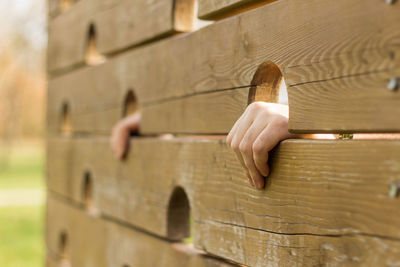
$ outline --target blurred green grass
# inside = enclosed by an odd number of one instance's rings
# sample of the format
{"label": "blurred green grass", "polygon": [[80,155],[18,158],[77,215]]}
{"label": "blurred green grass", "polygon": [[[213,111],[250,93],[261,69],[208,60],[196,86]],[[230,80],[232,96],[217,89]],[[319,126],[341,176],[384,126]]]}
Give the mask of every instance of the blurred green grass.
{"label": "blurred green grass", "polygon": [[[40,267],[44,266],[44,255],[45,251],[44,238],[44,211],[43,194],[39,194],[44,191],[44,150],[42,144],[38,143],[32,144],[21,144],[9,151],[0,147],[0,238],[0,267]],[[28,200],[28,205],[20,205],[22,199]],[[1,202],[1,195],[3,195],[3,202]],[[33,192],[34,194],[27,194],[27,192]]]}
{"label": "blurred green grass", "polygon": [[38,206],[22,206],[0,207],[0,266],[7,267],[44,267],[44,252],[43,229],[43,205]]}
{"label": "blurred green grass", "polygon": [[17,188],[44,188],[44,150],[41,143],[35,143],[31,144],[20,144],[9,152],[5,149],[0,147],[0,189]]}

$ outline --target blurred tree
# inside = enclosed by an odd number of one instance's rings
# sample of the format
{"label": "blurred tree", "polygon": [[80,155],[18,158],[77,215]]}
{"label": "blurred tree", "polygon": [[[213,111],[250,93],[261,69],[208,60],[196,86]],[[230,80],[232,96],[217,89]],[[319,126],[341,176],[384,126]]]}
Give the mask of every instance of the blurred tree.
{"label": "blurred tree", "polygon": [[46,1],[42,0],[14,0],[12,1],[0,0],[0,118],[0,138],[9,140],[10,138],[41,137],[44,131],[44,125],[45,81],[46,77],[45,68],[45,54],[47,38],[46,33],[46,11],[45,7]]}
{"label": "blurred tree", "polygon": [[45,54],[47,41],[46,26],[47,19],[46,12],[46,0],[0,0],[0,142],[1,148],[10,147],[14,140],[25,138],[42,138],[44,134],[45,108],[46,73],[45,68]]}

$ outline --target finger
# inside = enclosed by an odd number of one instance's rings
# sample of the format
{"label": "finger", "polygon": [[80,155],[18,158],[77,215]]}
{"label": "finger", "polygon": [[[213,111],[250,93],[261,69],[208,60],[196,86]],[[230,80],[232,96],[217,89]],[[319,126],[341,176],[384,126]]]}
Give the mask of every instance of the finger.
{"label": "finger", "polygon": [[231,145],[232,140],[234,135],[235,135],[236,131],[239,126],[241,122],[241,121],[246,113],[246,110],[239,118],[235,123],[232,128],[228,134],[228,135],[226,139],[228,145]]}
{"label": "finger", "polygon": [[239,146],[239,150],[242,156],[244,162],[249,172],[254,184],[258,188],[263,188],[263,178],[261,174],[257,169],[254,162],[252,148],[252,138],[255,138],[256,134],[257,133],[261,132],[263,127],[265,127],[265,122],[259,121],[261,120],[256,120],[248,129]]}
{"label": "finger", "polygon": [[[231,137],[228,139],[227,137],[227,142],[229,143],[231,147],[234,151],[240,163],[244,169],[247,173],[249,172],[243,159],[242,155],[239,150],[240,141],[242,141],[237,138],[237,130],[248,124],[243,121],[244,119],[245,113],[244,113],[235,124],[236,125],[235,129],[233,129],[235,132],[232,137]],[[230,138],[233,140],[231,141],[229,140]]]}
{"label": "finger", "polygon": [[110,143],[111,149],[116,159],[117,157],[118,159],[119,151],[119,143],[118,145],[119,140],[118,135],[119,137],[119,125],[116,125],[113,130],[112,135],[110,139]]}
{"label": "finger", "polygon": [[113,131],[113,133],[111,139],[111,148],[114,155],[116,159],[121,159],[125,156],[127,149],[129,138],[129,130],[121,125],[117,125]]}
{"label": "finger", "polygon": [[254,161],[251,154],[251,150],[250,152],[244,152],[243,150],[242,154],[246,154],[245,158],[244,156],[243,158],[246,166],[249,172],[252,179],[253,183],[256,187],[256,188],[260,189],[264,187],[264,180],[262,176],[257,169],[254,163]]}
{"label": "finger", "polygon": [[238,126],[239,125],[242,118],[242,115],[235,123],[232,128],[228,134],[226,138],[226,143],[227,141],[228,146],[230,146],[234,135],[235,135],[236,130]]}
{"label": "finger", "polygon": [[236,150],[238,151],[234,151],[238,160],[248,176],[250,176],[250,174],[243,159],[242,154],[241,155],[240,151]]}
{"label": "finger", "polygon": [[257,169],[265,176],[268,176],[270,170],[268,164],[268,155],[269,151],[273,149],[281,140],[286,139],[287,135],[285,134],[281,134],[279,130],[275,129],[273,124],[269,124],[258,136],[254,142],[252,148],[254,161]]}
{"label": "finger", "polygon": [[239,150],[239,146],[237,145],[235,146],[231,144],[231,146],[236,156],[242,167],[246,173],[247,177],[251,179],[249,172],[246,166],[242,157],[242,155]]}
{"label": "finger", "polygon": [[[236,157],[248,175],[251,175],[247,173],[249,172],[248,171],[246,165],[243,160],[242,155],[239,150],[239,145],[235,143],[234,145],[231,141],[231,138],[227,137],[227,144],[231,146],[232,149],[235,153]],[[240,124],[239,120],[241,119],[239,118],[235,125],[236,125]],[[232,130],[231,131],[232,133]]]}
{"label": "finger", "polygon": [[[268,120],[264,117],[262,116],[258,116],[249,129],[248,129],[243,138],[240,145],[242,146],[241,152],[245,162],[249,162],[254,161],[253,152],[253,145],[255,141],[261,132],[266,128],[268,124]],[[262,175],[264,175],[264,173],[257,169],[258,171]]]}
{"label": "finger", "polygon": [[141,120],[141,113],[139,112],[137,112],[132,115],[126,118],[124,123],[126,128],[131,132],[138,132]]}
{"label": "finger", "polygon": [[232,138],[231,144],[232,148],[238,148],[244,136],[247,131],[251,126],[254,120],[254,119],[250,114],[245,113],[247,114],[243,114],[243,117],[240,121],[238,125]]}
{"label": "finger", "polygon": [[251,177],[249,173],[247,171],[247,177],[249,181],[250,185],[254,187],[255,186]]}
{"label": "finger", "polygon": [[[235,153],[239,161],[244,169],[250,176],[253,179],[252,176],[243,158],[243,154],[240,150],[241,139],[238,139],[237,137],[237,133],[236,133],[232,141],[231,146]],[[242,127],[244,127],[242,122],[238,128],[239,129]],[[253,181],[253,185],[254,183],[254,179]],[[247,125],[246,123],[245,125]],[[246,127],[247,129],[247,126]]]}

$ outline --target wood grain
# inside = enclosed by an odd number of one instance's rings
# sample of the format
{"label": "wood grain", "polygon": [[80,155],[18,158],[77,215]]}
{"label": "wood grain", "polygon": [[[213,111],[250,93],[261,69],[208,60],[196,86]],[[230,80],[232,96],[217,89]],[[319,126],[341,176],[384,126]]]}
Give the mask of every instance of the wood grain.
{"label": "wood grain", "polygon": [[49,87],[47,101],[47,128],[49,133],[56,134],[60,133],[62,118],[62,110],[64,105],[68,105],[69,109],[71,125],[74,133],[90,132],[101,133],[109,133],[113,125],[120,120],[124,111],[124,104],[125,98],[130,88],[125,86],[124,81],[119,78],[120,66],[113,61],[108,63],[93,67],[85,67],[74,72],[49,81]]}
{"label": "wood grain", "polygon": [[276,1],[277,0],[221,0],[217,1],[209,0],[199,0],[198,17],[205,20],[214,20],[228,17],[257,7],[263,5]]}
{"label": "wood grain", "polygon": [[[385,70],[354,76],[345,77],[339,80],[335,79],[301,84],[289,88],[289,103],[290,107],[289,116],[289,128],[292,132],[299,133],[315,132],[326,133],[332,132],[341,133],[368,132],[397,132],[400,130],[397,126],[400,121],[400,111],[399,107],[400,99],[400,91],[391,91],[386,87],[392,77],[400,77],[400,66],[395,69],[391,70]],[[340,88],[339,92],[332,89],[334,88]]]}
{"label": "wood grain", "polygon": [[323,236],[303,234],[287,235],[265,231],[260,231],[217,222],[209,222],[197,226],[196,230],[201,239],[197,244],[208,252],[218,255],[249,266],[367,266],[397,266],[400,262],[400,242],[372,236],[355,235],[343,236]]}
{"label": "wood grain", "polygon": [[[61,263],[68,263],[72,266],[94,266],[98,267],[129,266],[187,266],[200,267],[223,266],[227,267],[233,265],[203,255],[199,252],[192,248],[190,244],[178,243],[172,243],[155,237],[109,220],[102,218],[88,215],[82,210],[69,203],[59,199],[54,194],[50,194],[47,203],[47,231],[48,267],[65,266]],[[67,238],[66,253],[60,252],[60,235],[64,233]]]}
{"label": "wood grain", "polygon": [[[92,174],[94,187],[93,194],[95,208],[102,214],[122,221],[161,236],[167,236],[168,221],[167,217],[169,200],[174,189],[179,186],[184,189],[188,197],[196,227],[201,227],[195,233],[195,244],[208,252],[235,260],[240,263],[253,265],[263,256],[254,251],[266,251],[268,243],[260,241],[256,250],[248,247],[246,232],[254,231],[256,236],[267,238],[264,232],[287,236],[328,236],[339,239],[343,236],[362,238],[373,237],[367,247],[385,240],[399,241],[399,199],[388,196],[389,185],[398,181],[400,166],[398,159],[400,148],[400,141],[337,141],[291,140],[282,142],[272,155],[271,173],[265,190],[256,190],[250,187],[234,154],[221,139],[183,138],[164,140],[149,138],[132,139],[128,158],[122,163],[112,159],[107,139],[77,139],[72,141],[54,139],[48,146],[48,188],[77,202],[83,203],[82,188],[83,175],[88,169]],[[61,146],[72,146],[74,162],[63,165]],[[222,234],[220,242],[214,241],[217,237],[212,233],[224,225],[230,234]],[[285,246],[290,246],[290,241],[296,243],[299,239],[285,239]],[[68,182],[68,186],[60,185],[60,180]],[[65,170],[72,166],[72,172],[68,175]],[[358,244],[360,250],[364,250],[364,245]],[[236,251],[230,250],[233,243]]]}
{"label": "wood grain", "polygon": [[[56,94],[67,95],[76,106],[72,111],[84,115],[88,131],[98,133],[97,126],[90,125],[91,121],[104,122],[104,117],[112,117],[111,122],[106,122],[100,132],[108,132],[118,117],[122,102],[120,93],[133,88],[145,115],[142,132],[155,133],[169,132],[180,133],[227,133],[242,110],[241,104],[230,113],[221,112],[220,107],[211,107],[205,99],[213,97],[199,95],[249,86],[257,67],[263,62],[270,60],[276,63],[282,70],[288,89],[291,116],[290,127],[293,132],[379,132],[398,131],[398,92],[389,92],[386,88],[389,78],[399,75],[400,35],[398,13],[399,5],[389,5],[371,0],[361,1],[291,1],[281,0],[276,2],[210,25],[196,32],[171,38],[121,54],[104,64],[111,67],[96,67],[89,70],[84,69],[50,80],[50,88],[59,87],[71,80],[76,83],[64,88],[68,91],[56,90],[50,96],[50,103],[60,110],[60,104],[51,96]],[[104,101],[91,95],[81,107],[75,103],[85,96],[69,88],[78,87],[97,77],[107,77],[114,74],[113,82],[88,85],[85,91],[104,92],[109,105],[93,105],[88,102]],[[183,121],[181,110],[198,114],[199,121]],[[220,115],[214,116],[218,121],[200,127],[212,112]],[[162,124],[151,118],[158,118],[159,114],[165,114]],[[228,100],[218,105],[236,105]],[[233,98],[229,97],[216,99],[214,103]],[[105,116],[106,109],[116,112]],[[145,111],[146,105],[151,105],[150,111]],[[375,21],[377,14],[383,19]],[[224,126],[219,122],[225,119]],[[110,75],[105,69],[111,70]]]}
{"label": "wood grain", "polygon": [[179,32],[191,30],[194,16],[194,6],[190,4],[194,1],[189,1],[187,5],[183,7],[175,13],[173,0],[137,1],[131,1],[127,0],[119,1],[110,1],[80,0],[67,11],[51,19],[49,25],[48,64],[49,72],[55,74],[64,72],[68,70],[83,66],[85,61],[89,25],[94,25],[97,35],[97,48],[99,53],[105,55],[111,54],[139,44],[167,36]]}

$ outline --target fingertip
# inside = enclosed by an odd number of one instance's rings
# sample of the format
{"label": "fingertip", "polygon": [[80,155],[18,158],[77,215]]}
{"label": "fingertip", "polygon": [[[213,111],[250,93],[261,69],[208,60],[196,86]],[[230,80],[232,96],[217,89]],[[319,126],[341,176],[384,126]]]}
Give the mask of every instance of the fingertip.
{"label": "fingertip", "polygon": [[258,189],[262,189],[264,186],[264,177],[260,175],[257,175],[253,180],[256,188]]}
{"label": "fingertip", "polygon": [[256,188],[259,189],[263,189],[265,185],[264,180],[264,178],[259,178],[261,179],[257,179],[256,184]]}

